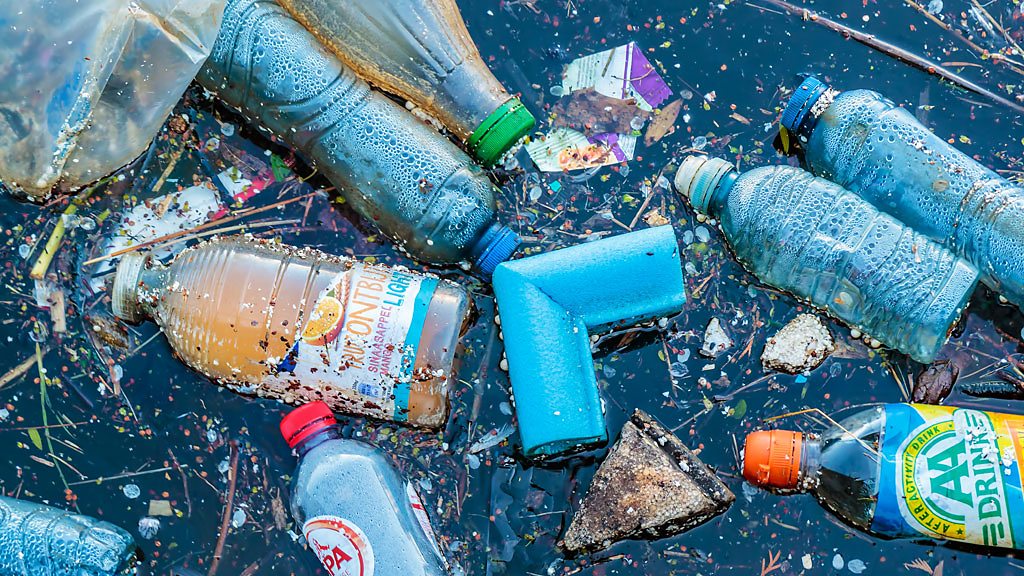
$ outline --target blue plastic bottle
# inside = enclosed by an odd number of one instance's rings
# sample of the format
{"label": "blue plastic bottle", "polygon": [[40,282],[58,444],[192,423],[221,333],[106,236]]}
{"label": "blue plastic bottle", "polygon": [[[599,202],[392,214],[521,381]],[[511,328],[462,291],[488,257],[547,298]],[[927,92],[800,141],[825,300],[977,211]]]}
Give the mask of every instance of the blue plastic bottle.
{"label": "blue plastic bottle", "polygon": [[39,504],[0,496],[0,575],[5,576],[137,576],[143,568],[139,563],[138,550],[131,535],[117,526],[85,516]]}
{"label": "blue plastic bottle", "polygon": [[920,124],[912,114],[876,92],[865,90],[838,92],[814,78],[807,78],[790,98],[781,123],[801,141],[807,168],[815,174],[829,179],[857,194],[877,207],[947,247],[976,266],[983,282],[1019,306],[1024,306],[1024,188],[1011,183],[955,148]]}
{"label": "blue plastic bottle", "polygon": [[717,219],[738,260],[761,281],[790,293],[822,309],[865,334],[924,363],[932,362],[961,313],[977,282],[978,274],[974,267],[838,185],[789,166],[760,167],[739,175],[732,165],[720,159],[691,156],[685,159],[674,180],[677,189],[698,211]]}
{"label": "blue plastic bottle", "polygon": [[372,90],[277,4],[269,0],[230,0],[227,4],[219,37],[197,80],[249,118],[284,139],[324,174],[360,214],[371,220],[416,258],[434,264],[453,264],[468,260],[486,275],[515,251],[520,239],[510,229],[496,222],[494,188],[484,173],[455,145],[385,96]]}

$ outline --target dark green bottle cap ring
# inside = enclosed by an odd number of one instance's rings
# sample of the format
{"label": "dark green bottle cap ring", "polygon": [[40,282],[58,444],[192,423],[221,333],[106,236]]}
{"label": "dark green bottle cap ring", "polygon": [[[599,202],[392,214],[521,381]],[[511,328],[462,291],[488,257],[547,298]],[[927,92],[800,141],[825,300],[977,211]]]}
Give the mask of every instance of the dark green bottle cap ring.
{"label": "dark green bottle cap ring", "polygon": [[528,134],[535,124],[535,119],[518,98],[512,97],[493,112],[479,125],[467,141],[467,145],[470,151],[479,162],[486,167],[492,167],[515,143]]}

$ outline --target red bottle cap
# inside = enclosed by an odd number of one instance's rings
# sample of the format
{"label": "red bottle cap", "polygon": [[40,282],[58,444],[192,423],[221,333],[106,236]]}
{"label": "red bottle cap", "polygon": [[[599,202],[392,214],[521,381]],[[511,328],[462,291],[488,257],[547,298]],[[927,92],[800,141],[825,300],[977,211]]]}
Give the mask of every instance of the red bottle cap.
{"label": "red bottle cap", "polygon": [[802,433],[782,430],[752,432],[747,437],[744,450],[743,474],[747,481],[757,486],[784,489],[793,489],[799,486],[803,439]]}
{"label": "red bottle cap", "polygon": [[293,410],[284,417],[280,424],[280,431],[289,446],[293,448],[299,443],[315,433],[335,425],[336,421],[331,410],[327,404],[321,401],[317,401],[303,405]]}

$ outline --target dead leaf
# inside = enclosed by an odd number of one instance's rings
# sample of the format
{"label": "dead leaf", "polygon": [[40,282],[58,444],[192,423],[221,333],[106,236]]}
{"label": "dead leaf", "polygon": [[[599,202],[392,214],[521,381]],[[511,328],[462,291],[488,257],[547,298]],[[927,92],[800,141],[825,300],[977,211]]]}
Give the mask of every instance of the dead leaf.
{"label": "dead leaf", "polygon": [[677,99],[659,110],[653,117],[647,129],[646,134],[644,139],[645,145],[650,146],[675,130],[675,122],[681,110],[682,103],[682,99]]}
{"label": "dead leaf", "polygon": [[746,125],[750,125],[750,120],[743,116],[738,113],[734,112],[729,116],[735,120],[740,122]]}
{"label": "dead leaf", "polygon": [[570,128],[588,135],[608,133],[630,134],[633,130],[631,124],[636,117],[646,122],[651,113],[637,107],[635,99],[623,100],[609,97],[599,93],[592,89],[574,91],[570,96],[561,99],[553,106],[551,111],[554,116],[552,126]]}

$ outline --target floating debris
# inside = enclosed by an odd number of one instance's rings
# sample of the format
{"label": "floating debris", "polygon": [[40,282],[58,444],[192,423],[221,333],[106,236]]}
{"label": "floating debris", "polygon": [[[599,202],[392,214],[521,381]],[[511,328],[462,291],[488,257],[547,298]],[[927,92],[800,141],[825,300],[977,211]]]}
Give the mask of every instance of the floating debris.
{"label": "floating debris", "polygon": [[696,526],[725,511],[735,499],[733,493],[678,438],[642,410],[636,410],[623,428],[619,439],[599,468],[565,536],[564,545],[570,551],[592,550],[604,548],[621,539],[643,537],[661,538],[673,535]]}
{"label": "floating debris", "polygon": [[703,345],[700,350],[702,355],[713,358],[718,356],[733,346],[733,341],[724,328],[718,318],[712,318],[705,330]]}
{"label": "floating debris", "polygon": [[818,317],[810,314],[800,314],[767,341],[761,357],[762,364],[766,370],[775,370],[793,374],[798,374],[812,370],[821,364],[835,349],[834,341],[828,329]]}
{"label": "floating debris", "polygon": [[923,369],[916,381],[912,396],[914,403],[940,404],[950,393],[959,375],[959,367],[954,363],[948,360],[941,360],[935,362]]}

